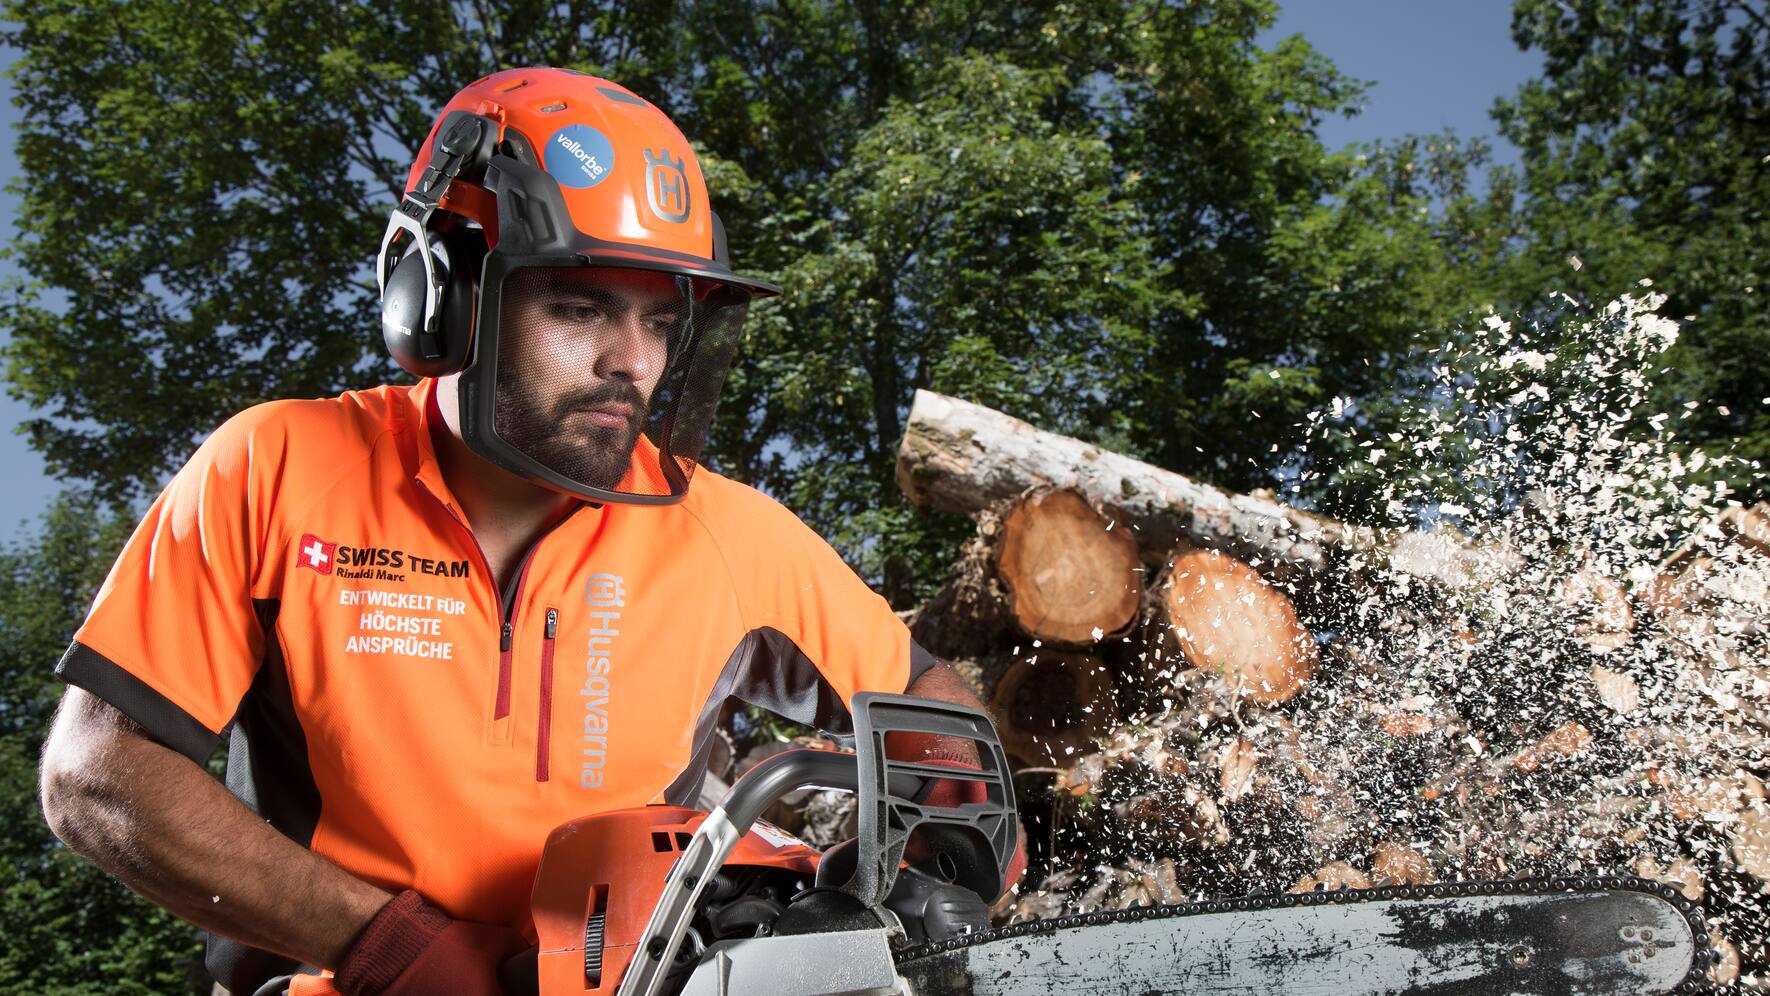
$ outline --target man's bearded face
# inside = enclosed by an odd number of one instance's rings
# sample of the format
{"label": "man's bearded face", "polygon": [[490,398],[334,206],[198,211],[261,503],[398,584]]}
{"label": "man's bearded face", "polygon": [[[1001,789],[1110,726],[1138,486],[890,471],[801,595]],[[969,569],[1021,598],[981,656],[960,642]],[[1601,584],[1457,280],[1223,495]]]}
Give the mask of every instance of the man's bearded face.
{"label": "man's bearded face", "polygon": [[669,363],[671,338],[678,334],[689,307],[672,276],[652,271],[590,267],[534,267],[512,274],[505,282],[499,324],[500,347],[494,410],[496,432],[503,440],[571,481],[612,490],[625,476],[655,390]]}

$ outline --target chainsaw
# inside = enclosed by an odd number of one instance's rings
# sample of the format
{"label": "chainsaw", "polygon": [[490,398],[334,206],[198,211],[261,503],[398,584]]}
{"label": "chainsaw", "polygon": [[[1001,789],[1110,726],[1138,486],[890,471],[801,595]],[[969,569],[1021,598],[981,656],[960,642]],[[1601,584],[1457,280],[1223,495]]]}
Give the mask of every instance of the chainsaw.
{"label": "chainsaw", "polygon": [[[511,966],[515,988],[547,995],[905,994],[1414,993],[1653,993],[1700,989],[1710,957],[1701,908],[1667,885],[1623,876],[1439,884],[1225,899],[1089,913],[991,928],[987,898],[1000,894],[1017,843],[1018,821],[1008,760],[987,715],[959,705],[898,695],[863,693],[854,697],[855,753],[797,750],[771,756],[736,782],[712,812],[658,805],[605,813],[567,823],[551,833],[541,858],[531,905],[539,942],[529,961]],[[806,787],[857,793],[859,836],[821,853],[759,818],[769,804]],[[977,744],[980,771],[888,759],[884,736],[896,732],[945,735]],[[931,782],[955,778],[981,782],[986,801],[939,807],[925,801]],[[906,867],[902,858],[912,833],[927,856]]]}

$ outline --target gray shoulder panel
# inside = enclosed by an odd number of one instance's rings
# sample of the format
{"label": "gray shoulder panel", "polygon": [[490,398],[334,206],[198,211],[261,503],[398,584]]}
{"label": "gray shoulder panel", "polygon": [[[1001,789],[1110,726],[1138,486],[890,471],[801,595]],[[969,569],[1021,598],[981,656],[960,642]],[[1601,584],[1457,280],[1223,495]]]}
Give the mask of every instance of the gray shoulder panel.
{"label": "gray shoulder panel", "polygon": [[694,805],[704,778],[715,728],[725,704],[733,699],[776,713],[787,720],[838,734],[852,733],[852,719],[838,692],[826,681],[814,663],[786,635],[772,628],[765,627],[750,631],[738,642],[711,689],[695,723],[690,762],[665,791],[665,802],[674,805]]}

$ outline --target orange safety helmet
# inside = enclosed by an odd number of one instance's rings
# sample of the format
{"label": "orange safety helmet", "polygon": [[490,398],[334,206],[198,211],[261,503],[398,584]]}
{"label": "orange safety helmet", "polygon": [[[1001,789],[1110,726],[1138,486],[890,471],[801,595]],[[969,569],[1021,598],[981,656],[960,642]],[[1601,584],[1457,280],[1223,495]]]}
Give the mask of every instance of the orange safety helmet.
{"label": "orange safety helmet", "polygon": [[479,455],[528,479],[587,499],[657,504],[681,500],[699,455],[751,301],[780,288],[731,271],[723,232],[692,148],[674,124],[652,104],[613,82],[562,68],[525,68],[492,73],[459,91],[440,112],[408,175],[406,195],[390,219],[377,260],[385,343],[402,368],[421,377],[460,373],[459,412],[463,440]]}

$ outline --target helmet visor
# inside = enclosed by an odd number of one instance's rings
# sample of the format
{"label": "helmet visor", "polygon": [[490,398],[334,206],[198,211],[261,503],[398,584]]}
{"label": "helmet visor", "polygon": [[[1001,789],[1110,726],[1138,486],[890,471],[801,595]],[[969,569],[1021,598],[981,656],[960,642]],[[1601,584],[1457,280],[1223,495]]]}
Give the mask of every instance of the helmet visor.
{"label": "helmet visor", "polygon": [[543,482],[593,499],[668,501],[685,493],[712,421],[718,396],[738,343],[751,295],[707,279],[659,270],[606,266],[531,265],[514,268],[501,281],[495,331],[481,343],[497,342],[491,425],[499,446],[521,456],[517,463],[540,467]]}

